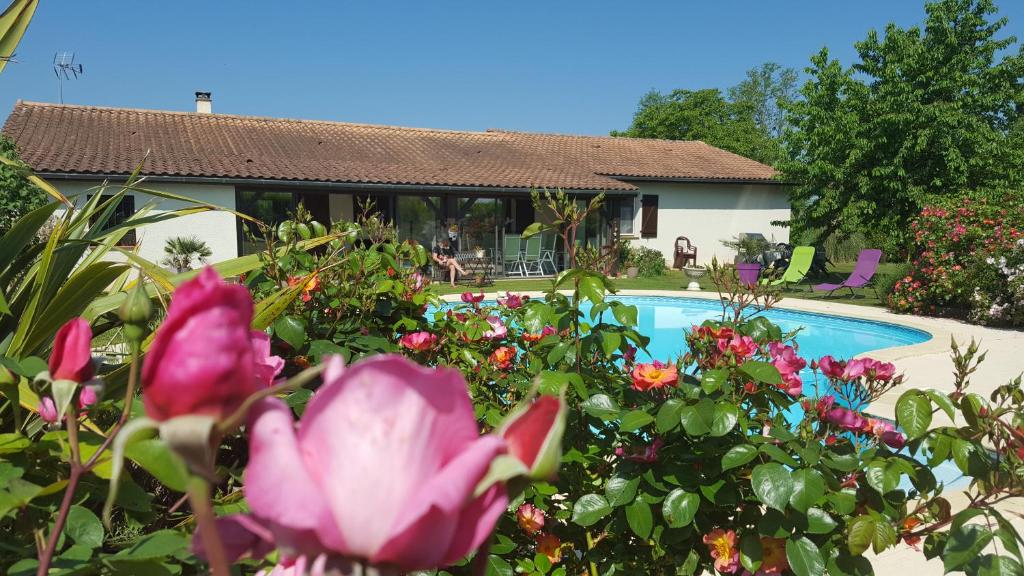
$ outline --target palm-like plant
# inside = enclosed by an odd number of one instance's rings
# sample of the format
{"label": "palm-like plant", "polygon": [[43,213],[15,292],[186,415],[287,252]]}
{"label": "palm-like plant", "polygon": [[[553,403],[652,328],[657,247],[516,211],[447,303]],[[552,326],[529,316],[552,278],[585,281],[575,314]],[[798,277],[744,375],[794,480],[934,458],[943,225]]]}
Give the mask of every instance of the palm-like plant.
{"label": "palm-like plant", "polygon": [[193,261],[203,265],[213,253],[206,242],[195,236],[179,236],[168,239],[164,247],[165,256],[161,263],[173,269],[179,273],[193,269]]}

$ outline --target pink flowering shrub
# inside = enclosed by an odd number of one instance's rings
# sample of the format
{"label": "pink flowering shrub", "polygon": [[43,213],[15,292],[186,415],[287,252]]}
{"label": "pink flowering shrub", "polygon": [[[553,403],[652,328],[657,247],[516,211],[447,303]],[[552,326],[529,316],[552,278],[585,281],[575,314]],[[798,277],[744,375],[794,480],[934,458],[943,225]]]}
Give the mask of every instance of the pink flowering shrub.
{"label": "pink flowering shrub", "polygon": [[959,317],[983,324],[1015,326],[1024,325],[1024,234],[1024,203],[1015,192],[996,199],[973,199],[969,197],[924,208],[920,214],[911,224],[913,235],[913,261],[908,275],[897,281],[887,302],[893,311]]}

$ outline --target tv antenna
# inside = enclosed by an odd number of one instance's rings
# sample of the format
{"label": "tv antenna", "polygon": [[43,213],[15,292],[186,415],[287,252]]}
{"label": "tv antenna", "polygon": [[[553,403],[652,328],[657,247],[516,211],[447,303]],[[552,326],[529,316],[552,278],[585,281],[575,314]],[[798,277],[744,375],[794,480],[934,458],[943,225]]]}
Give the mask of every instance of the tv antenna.
{"label": "tv antenna", "polygon": [[58,80],[59,94],[59,102],[63,105],[63,82],[69,80],[76,79],[85,72],[81,63],[75,63],[75,53],[71,52],[59,52],[55,54],[53,62],[53,69]]}

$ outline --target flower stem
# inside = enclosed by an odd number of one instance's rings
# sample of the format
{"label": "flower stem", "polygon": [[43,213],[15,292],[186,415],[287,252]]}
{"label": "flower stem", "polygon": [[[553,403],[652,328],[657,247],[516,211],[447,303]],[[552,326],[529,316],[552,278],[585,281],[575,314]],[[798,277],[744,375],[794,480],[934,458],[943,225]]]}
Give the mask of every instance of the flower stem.
{"label": "flower stem", "polygon": [[77,409],[73,400],[68,409],[65,418],[70,456],[70,472],[68,482],[58,511],[58,515],[45,546],[39,556],[39,565],[37,571],[37,576],[46,576],[57,548],[59,537],[63,530],[71,506],[74,500],[74,495],[80,478],[84,471],[80,458],[78,435]]}
{"label": "flower stem", "polygon": [[189,480],[187,491],[190,502],[210,568],[212,576],[229,576],[230,568],[216,524],[213,510],[210,500],[210,488],[207,480],[199,476],[193,475]]}

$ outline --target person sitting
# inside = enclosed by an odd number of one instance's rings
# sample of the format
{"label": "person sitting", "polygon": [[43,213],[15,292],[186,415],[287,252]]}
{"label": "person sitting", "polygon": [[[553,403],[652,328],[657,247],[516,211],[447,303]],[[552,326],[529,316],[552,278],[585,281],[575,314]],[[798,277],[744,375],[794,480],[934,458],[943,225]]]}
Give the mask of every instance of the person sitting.
{"label": "person sitting", "polygon": [[466,275],[466,272],[457,261],[454,250],[451,246],[450,241],[445,238],[440,240],[439,244],[435,245],[432,252],[432,259],[442,270],[447,269],[449,273],[451,286],[456,286],[457,272]]}

